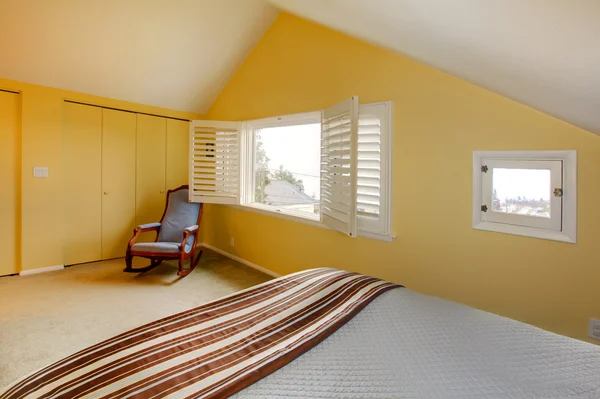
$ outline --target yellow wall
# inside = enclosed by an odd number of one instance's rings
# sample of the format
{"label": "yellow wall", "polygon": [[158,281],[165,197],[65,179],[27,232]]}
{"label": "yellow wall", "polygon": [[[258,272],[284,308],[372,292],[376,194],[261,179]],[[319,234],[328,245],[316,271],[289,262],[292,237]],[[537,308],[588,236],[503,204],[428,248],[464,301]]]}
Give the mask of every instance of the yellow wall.
{"label": "yellow wall", "polygon": [[[21,186],[22,206],[21,210],[22,220],[21,233],[22,237],[21,270],[26,270],[64,264],[63,241],[65,233],[63,229],[64,212],[62,188],[63,182],[63,157],[62,139],[63,117],[63,103],[66,99],[139,112],[149,113],[172,117],[193,119],[200,117],[198,115],[67,91],[24,83],[0,78],[0,89],[17,91],[21,93],[21,123],[22,153]],[[33,178],[33,166],[47,166],[49,170],[49,178]]]}
{"label": "yellow wall", "polygon": [[[352,239],[332,231],[223,206],[208,206],[204,226],[205,242],[279,273],[287,273],[307,268],[329,266],[359,271],[404,284],[412,289],[467,304],[577,338],[585,339],[589,317],[600,317],[600,303],[596,296],[600,273],[600,137],[510,100],[409,59],[290,15],[283,12],[220,95],[208,114],[209,119],[241,120],[323,109],[356,93],[362,103],[390,100],[394,102],[394,166],[393,229],[398,238],[391,243],[362,238]],[[471,229],[471,174],[472,150],[576,149],[579,156],[578,244],[569,244]],[[235,237],[235,247],[229,247],[229,236]]]}

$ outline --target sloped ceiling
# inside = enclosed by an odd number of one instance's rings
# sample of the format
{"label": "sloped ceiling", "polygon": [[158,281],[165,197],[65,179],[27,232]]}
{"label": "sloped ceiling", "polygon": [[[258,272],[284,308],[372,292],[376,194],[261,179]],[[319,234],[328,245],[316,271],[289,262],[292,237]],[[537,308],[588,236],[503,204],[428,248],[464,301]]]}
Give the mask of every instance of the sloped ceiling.
{"label": "sloped ceiling", "polygon": [[274,4],[287,11],[312,20],[337,30],[398,52],[588,130],[600,135],[600,1],[595,0],[323,0],[269,0]]}
{"label": "sloped ceiling", "polygon": [[0,77],[91,94],[190,112],[204,113],[253,47],[276,18],[278,10],[265,0],[0,0]]}

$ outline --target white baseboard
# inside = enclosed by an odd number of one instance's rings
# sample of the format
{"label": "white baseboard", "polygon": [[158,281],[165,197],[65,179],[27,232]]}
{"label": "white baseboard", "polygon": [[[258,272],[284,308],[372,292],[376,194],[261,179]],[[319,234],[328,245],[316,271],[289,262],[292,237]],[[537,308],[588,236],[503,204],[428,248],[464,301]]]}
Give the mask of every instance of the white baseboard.
{"label": "white baseboard", "polygon": [[[220,249],[208,244],[203,243],[199,245],[204,247],[220,254],[245,265],[266,274],[276,278],[282,276],[277,273],[253,263]],[[53,271],[60,270],[64,269],[64,265],[57,265],[48,267],[26,270],[19,272],[19,276],[23,276]]]}
{"label": "white baseboard", "polygon": [[42,273],[47,272],[53,271],[60,270],[64,269],[64,265],[56,265],[58,266],[53,266],[47,267],[28,270],[24,270],[19,272],[19,276],[23,276]]}
{"label": "white baseboard", "polygon": [[252,268],[256,270],[276,278],[281,276],[281,275],[268,269],[264,268],[246,260],[231,254],[225,251],[208,244],[202,243],[201,245],[206,248],[218,253],[229,258]]}

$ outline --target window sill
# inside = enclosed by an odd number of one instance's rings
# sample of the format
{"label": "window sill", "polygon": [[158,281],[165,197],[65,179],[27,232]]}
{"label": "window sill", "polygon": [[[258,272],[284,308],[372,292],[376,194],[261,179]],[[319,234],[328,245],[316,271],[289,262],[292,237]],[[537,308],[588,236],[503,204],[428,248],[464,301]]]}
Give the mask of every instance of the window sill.
{"label": "window sill", "polygon": [[[251,204],[247,205],[229,205],[240,210],[252,212],[267,216],[275,217],[286,220],[297,222],[324,229],[331,230],[328,226],[322,223],[318,215],[314,217],[274,211],[268,207],[264,207],[256,204]],[[376,233],[359,230],[357,235],[360,237],[375,239],[387,242],[390,242],[397,237],[389,234]]]}
{"label": "window sill", "polygon": [[574,234],[569,234],[563,231],[555,231],[523,226],[512,225],[508,224],[483,221],[473,225],[474,229],[517,235],[543,239],[571,243],[576,243],[576,238]]}
{"label": "window sill", "polygon": [[251,203],[253,204],[240,205],[241,208],[249,208],[263,212],[269,215],[276,215],[286,219],[303,222],[303,221],[314,222],[318,224],[321,224],[319,215],[313,213],[290,210],[289,209],[284,211],[278,209],[276,210],[274,206],[263,205],[259,203]]}

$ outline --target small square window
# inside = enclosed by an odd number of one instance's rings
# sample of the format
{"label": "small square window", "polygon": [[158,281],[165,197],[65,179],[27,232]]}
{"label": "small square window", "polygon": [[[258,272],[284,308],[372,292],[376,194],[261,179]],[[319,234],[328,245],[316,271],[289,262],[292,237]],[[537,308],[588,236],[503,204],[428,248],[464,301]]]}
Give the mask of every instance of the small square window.
{"label": "small square window", "polygon": [[576,242],[576,153],[572,151],[520,151],[492,152],[476,151],[474,155],[474,191],[473,228],[569,242]]}
{"label": "small square window", "polygon": [[522,161],[487,159],[483,158],[483,164],[487,171],[482,174],[483,185],[482,202],[488,209],[482,213],[482,220],[492,222],[531,227],[560,231],[562,223],[562,210],[561,197],[554,193],[555,189],[562,191],[562,161]]}

